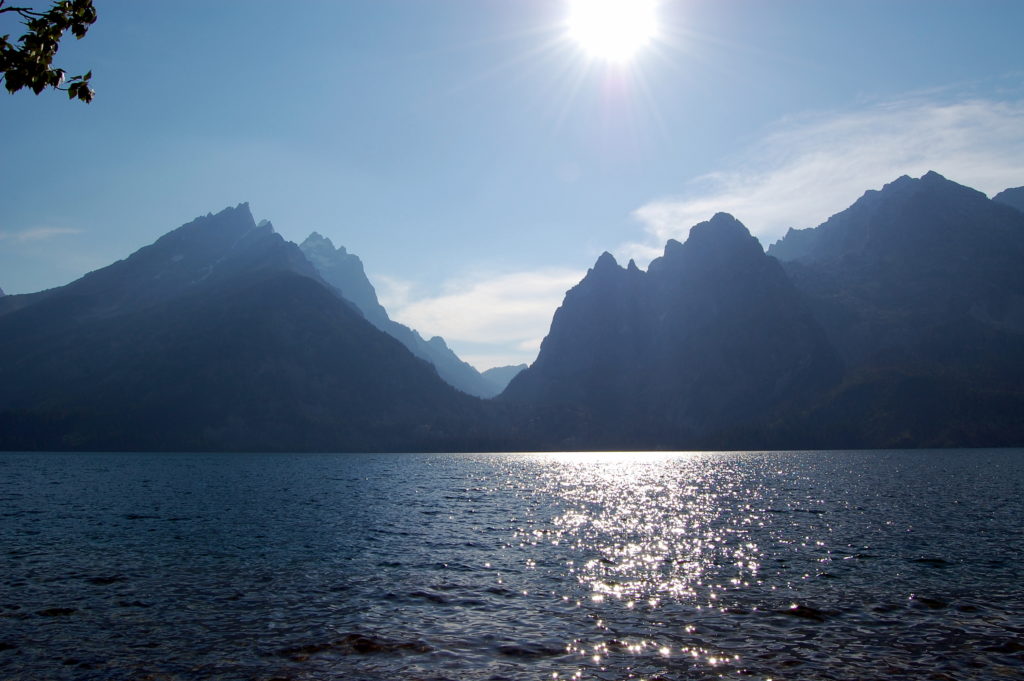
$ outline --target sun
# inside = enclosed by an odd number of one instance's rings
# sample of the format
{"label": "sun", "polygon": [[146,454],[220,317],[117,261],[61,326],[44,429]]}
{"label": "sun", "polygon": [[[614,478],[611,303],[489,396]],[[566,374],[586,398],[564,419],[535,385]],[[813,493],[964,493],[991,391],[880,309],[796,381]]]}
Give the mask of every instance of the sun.
{"label": "sun", "polygon": [[627,62],[641,49],[656,37],[658,26],[656,7],[657,0],[569,0],[568,35],[592,58],[615,63]]}

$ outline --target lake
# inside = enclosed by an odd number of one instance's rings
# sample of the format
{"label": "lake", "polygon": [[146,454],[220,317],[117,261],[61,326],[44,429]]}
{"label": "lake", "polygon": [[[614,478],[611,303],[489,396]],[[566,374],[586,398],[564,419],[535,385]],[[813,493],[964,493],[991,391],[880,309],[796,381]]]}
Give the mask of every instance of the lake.
{"label": "lake", "polygon": [[937,451],[431,455],[0,454],[0,679],[17,679],[489,680],[512,679],[1021,679],[1024,669],[1024,450]]}

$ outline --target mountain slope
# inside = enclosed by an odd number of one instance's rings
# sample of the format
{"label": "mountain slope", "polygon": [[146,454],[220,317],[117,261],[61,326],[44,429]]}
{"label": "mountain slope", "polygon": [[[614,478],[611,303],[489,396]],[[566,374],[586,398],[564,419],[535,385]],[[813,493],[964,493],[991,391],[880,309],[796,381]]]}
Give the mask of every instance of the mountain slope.
{"label": "mountain slope", "polygon": [[491,396],[495,396],[501,393],[512,379],[522,371],[527,368],[526,364],[494,367],[480,373],[492,386],[493,392]]}
{"label": "mountain slope", "polygon": [[577,432],[572,446],[680,448],[740,443],[741,435],[762,429],[781,408],[796,405],[821,392],[839,378],[840,365],[822,333],[776,261],[767,257],[745,227],[729,215],[722,214],[693,227],[685,244],[669,241],[663,254],[644,273],[631,262],[626,269],[618,266],[610,254],[603,254],[581,282],[565,296],[535,363],[516,377],[502,395],[504,401],[539,404],[576,410],[587,432]]}
{"label": "mountain slope", "polygon": [[996,202],[1008,205],[1024,213],[1024,187],[1016,187],[1007,189],[993,196],[992,200]]}
{"label": "mountain slope", "polygon": [[351,450],[452,449],[471,440],[485,421],[478,402],[449,387],[429,365],[368,323],[360,312],[323,282],[296,246],[275,235],[269,224],[256,225],[245,205],[185,225],[128,258],[62,287],[24,298],[0,317],[0,448],[54,449],[239,450]]}
{"label": "mountain slope", "polygon": [[335,248],[330,240],[314,232],[299,247],[325,280],[339,290],[344,297],[354,303],[374,326],[398,340],[415,355],[431,363],[445,381],[467,394],[486,398],[496,396],[504,386],[498,386],[483,377],[475,368],[458,358],[441,337],[436,336],[426,341],[414,330],[390,319],[384,308],[380,305],[373,287],[366,276],[361,260],[356,255],[348,253],[344,247]]}
{"label": "mountain slope", "polygon": [[378,301],[375,290],[366,276],[362,262],[356,254],[351,254],[343,247],[335,248],[331,240],[314,231],[299,245],[300,249],[324,280],[339,290],[345,298],[356,305],[363,313],[367,320],[380,329],[391,321],[383,307]]}
{"label": "mountain slope", "polygon": [[849,208],[812,230],[793,230],[767,251],[782,261],[798,286],[812,297],[835,343],[854,364],[868,360],[882,352],[908,351],[930,338],[932,327],[975,323],[1016,334],[1024,331],[1024,214],[986,198],[983,194],[930,172],[918,180],[902,177],[878,191],[870,191]]}
{"label": "mountain slope", "polygon": [[1024,430],[1015,414],[1024,413],[1024,392],[1019,387],[1024,379],[1024,214],[931,172],[918,179],[903,177],[876,191],[870,191],[849,208],[814,229],[791,231],[768,251],[780,258],[797,287],[801,290],[850,369],[842,386],[803,420],[798,428],[819,433],[825,443],[842,442],[844,446],[956,446],[1024,444]]}
{"label": "mountain slope", "polygon": [[77,299],[79,313],[97,317],[142,308],[181,294],[188,289],[215,283],[252,268],[290,269],[317,278],[316,272],[297,248],[281,239],[267,222],[256,225],[248,206],[244,204],[199,218],[167,234],[123,260],[89,273],[68,285],[33,294],[8,297],[0,308],[0,313],[34,304],[54,296]]}

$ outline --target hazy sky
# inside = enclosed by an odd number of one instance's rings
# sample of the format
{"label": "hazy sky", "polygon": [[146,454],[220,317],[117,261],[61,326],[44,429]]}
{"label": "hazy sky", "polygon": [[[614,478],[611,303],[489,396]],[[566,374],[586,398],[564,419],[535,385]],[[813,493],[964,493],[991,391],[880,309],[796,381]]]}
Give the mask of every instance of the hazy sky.
{"label": "hazy sky", "polygon": [[[286,238],[298,242],[315,229],[360,256],[390,315],[429,336],[442,334],[459,354],[480,368],[532,359],[562,296],[604,250],[644,266],[669,237],[684,237],[689,227],[720,210],[732,212],[768,245],[790,227],[812,226],[901,174],[919,175],[930,169],[989,193],[1024,184],[1024,2],[1014,0],[664,0],[657,5],[658,34],[630,60],[614,64],[595,58],[567,35],[568,4],[562,0],[338,0],[282,2],[254,0],[95,0],[100,19],[82,42],[68,38],[56,61],[73,74],[93,69],[96,100],[87,106],[56,93],[0,95],[3,160],[0,170],[0,288],[17,294],[63,284],[126,255],[194,217],[245,201]],[[5,18],[0,33],[20,34]]]}

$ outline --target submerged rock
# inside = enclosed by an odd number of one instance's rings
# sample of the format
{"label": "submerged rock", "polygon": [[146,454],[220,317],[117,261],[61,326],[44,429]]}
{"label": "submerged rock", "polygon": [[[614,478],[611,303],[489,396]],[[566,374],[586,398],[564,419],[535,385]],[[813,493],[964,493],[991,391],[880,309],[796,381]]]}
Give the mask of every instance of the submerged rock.
{"label": "submerged rock", "polygon": [[407,652],[425,654],[433,649],[419,641],[394,641],[372,637],[360,634],[350,633],[335,641],[292,646],[278,651],[278,655],[300,662],[306,660],[315,655],[328,653],[339,655],[350,655],[355,654],[362,655]]}
{"label": "submerged rock", "polygon": [[934,598],[917,595],[916,594],[911,596],[911,601],[917,604],[923,605],[929,609],[945,609],[949,604],[942,600]]}
{"label": "submerged rock", "polygon": [[49,617],[67,616],[73,614],[78,611],[74,608],[60,607],[55,607],[37,611],[36,614],[40,616]]}
{"label": "submerged rock", "polygon": [[827,620],[827,614],[823,611],[813,607],[800,604],[793,604],[788,609],[781,611],[785,614],[795,617],[821,622]]}

